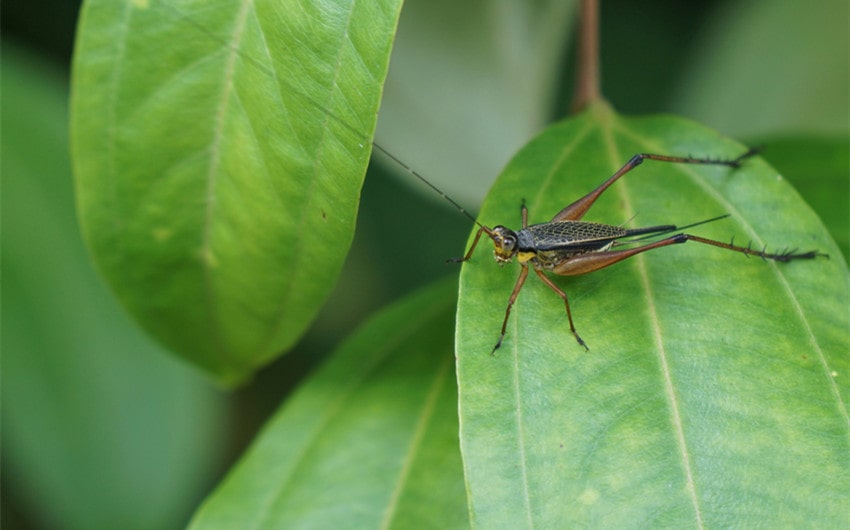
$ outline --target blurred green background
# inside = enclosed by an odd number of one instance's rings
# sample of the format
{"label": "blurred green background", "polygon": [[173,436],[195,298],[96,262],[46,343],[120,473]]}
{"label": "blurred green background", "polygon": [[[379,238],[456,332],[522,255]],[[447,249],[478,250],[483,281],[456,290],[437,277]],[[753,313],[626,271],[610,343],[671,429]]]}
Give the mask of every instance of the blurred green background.
{"label": "blurred green background", "polygon": [[[92,267],[76,226],[67,132],[70,63],[78,2],[38,0],[2,3],[2,168],[2,440],[2,512],[4,528],[174,528],[183,524],[293,387],[370,312],[436,278],[457,273],[444,259],[461,254],[470,224],[433,194],[414,185],[410,176],[374,162],[366,179],[356,238],[340,281],[314,326],[297,348],[260,372],[251,384],[231,395],[218,390],[190,367],[172,357],[138,329],[120,309]],[[790,178],[823,219],[847,256],[850,227],[850,164],[848,156],[849,37],[847,0],[828,0],[813,8],[794,1],[708,1],[681,3],[610,0],[602,4],[603,91],[616,108],[625,114],[670,112],[696,119],[746,143],[766,143],[765,157]],[[500,168],[529,137],[568,109],[572,78],[571,32],[574,6],[560,2],[465,2],[411,0],[405,8],[376,139],[474,210]]]}

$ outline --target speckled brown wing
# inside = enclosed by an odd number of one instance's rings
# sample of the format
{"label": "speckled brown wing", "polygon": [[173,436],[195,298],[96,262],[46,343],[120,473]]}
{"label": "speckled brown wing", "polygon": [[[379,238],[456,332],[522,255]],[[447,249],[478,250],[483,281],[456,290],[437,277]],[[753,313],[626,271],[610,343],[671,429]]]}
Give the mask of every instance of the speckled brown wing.
{"label": "speckled brown wing", "polygon": [[529,226],[525,229],[532,234],[535,248],[540,251],[553,250],[561,248],[583,248],[588,249],[601,248],[612,241],[630,234],[625,228],[605,224],[580,221],[564,221],[562,222],[553,222]]}

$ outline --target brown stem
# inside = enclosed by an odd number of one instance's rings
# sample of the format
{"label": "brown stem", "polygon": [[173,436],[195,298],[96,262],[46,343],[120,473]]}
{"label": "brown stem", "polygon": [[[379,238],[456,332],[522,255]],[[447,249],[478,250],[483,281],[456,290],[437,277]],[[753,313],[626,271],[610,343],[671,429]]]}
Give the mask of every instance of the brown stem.
{"label": "brown stem", "polygon": [[571,109],[573,113],[579,112],[591,103],[601,99],[599,79],[599,9],[598,0],[582,0],[578,44],[577,76]]}

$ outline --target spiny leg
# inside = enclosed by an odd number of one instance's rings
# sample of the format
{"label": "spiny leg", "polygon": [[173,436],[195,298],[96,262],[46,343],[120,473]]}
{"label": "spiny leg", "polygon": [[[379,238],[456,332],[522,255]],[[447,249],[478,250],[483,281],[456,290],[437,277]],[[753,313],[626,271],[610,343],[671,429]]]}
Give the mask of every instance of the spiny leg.
{"label": "spiny leg", "polygon": [[799,253],[794,252],[772,253],[752,249],[688,234],[680,233],[658,241],[630,249],[605,252],[593,252],[571,257],[559,263],[553,268],[553,272],[560,275],[568,276],[584,274],[604,268],[643,252],[668,245],[684,243],[688,241],[693,241],[725,249],[780,262],[787,262],[797,259],[813,259],[819,256],[828,258],[828,255],[815,251]]}
{"label": "spiny leg", "polygon": [[645,160],[654,160],[673,163],[713,165],[721,165],[736,168],[740,166],[742,161],[756,154],[759,150],[752,148],[736,158],[731,160],[669,156],[663,155],[644,153],[634,155],[630,160],[597,188],[568,206],[555,215],[552,221],[577,220],[581,219],[603,192],[621,177],[639,165]]}
{"label": "spiny leg", "polygon": [[521,271],[510,297],[507,306],[499,338],[490,355],[494,355],[496,350],[500,347],[506,334],[506,328],[512,307],[528,275],[528,266],[522,263]]}
{"label": "spiny leg", "polygon": [[574,325],[568,300],[566,293],[557,286],[539,269],[535,269],[535,271],[542,281],[547,285],[561,297],[565,303],[566,311],[571,331],[580,346],[584,347],[586,351],[590,350],[578,334]]}
{"label": "spiny leg", "polygon": [[679,234],[689,241],[693,241],[717,247],[742,253],[747,256],[755,256],[779,262],[789,262],[796,259],[813,259],[817,257],[829,257],[827,254],[816,251],[801,252],[799,253],[795,250],[778,253],[767,253],[766,248],[760,251],[754,250],[749,246],[745,247],[692,235],[688,234]]}

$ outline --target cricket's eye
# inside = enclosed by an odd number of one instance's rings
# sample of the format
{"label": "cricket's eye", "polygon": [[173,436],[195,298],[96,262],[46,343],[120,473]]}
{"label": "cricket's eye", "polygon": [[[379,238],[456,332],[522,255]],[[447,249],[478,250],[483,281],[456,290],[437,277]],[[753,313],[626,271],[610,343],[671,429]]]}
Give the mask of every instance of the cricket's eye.
{"label": "cricket's eye", "polygon": [[494,243],[494,256],[496,260],[502,263],[509,262],[512,256],[516,253],[517,241],[517,236],[513,231],[503,226],[497,226],[492,230],[491,237]]}
{"label": "cricket's eye", "polygon": [[491,237],[495,245],[500,248],[504,245],[505,240],[507,236],[507,229],[502,226],[495,226],[492,232]]}

